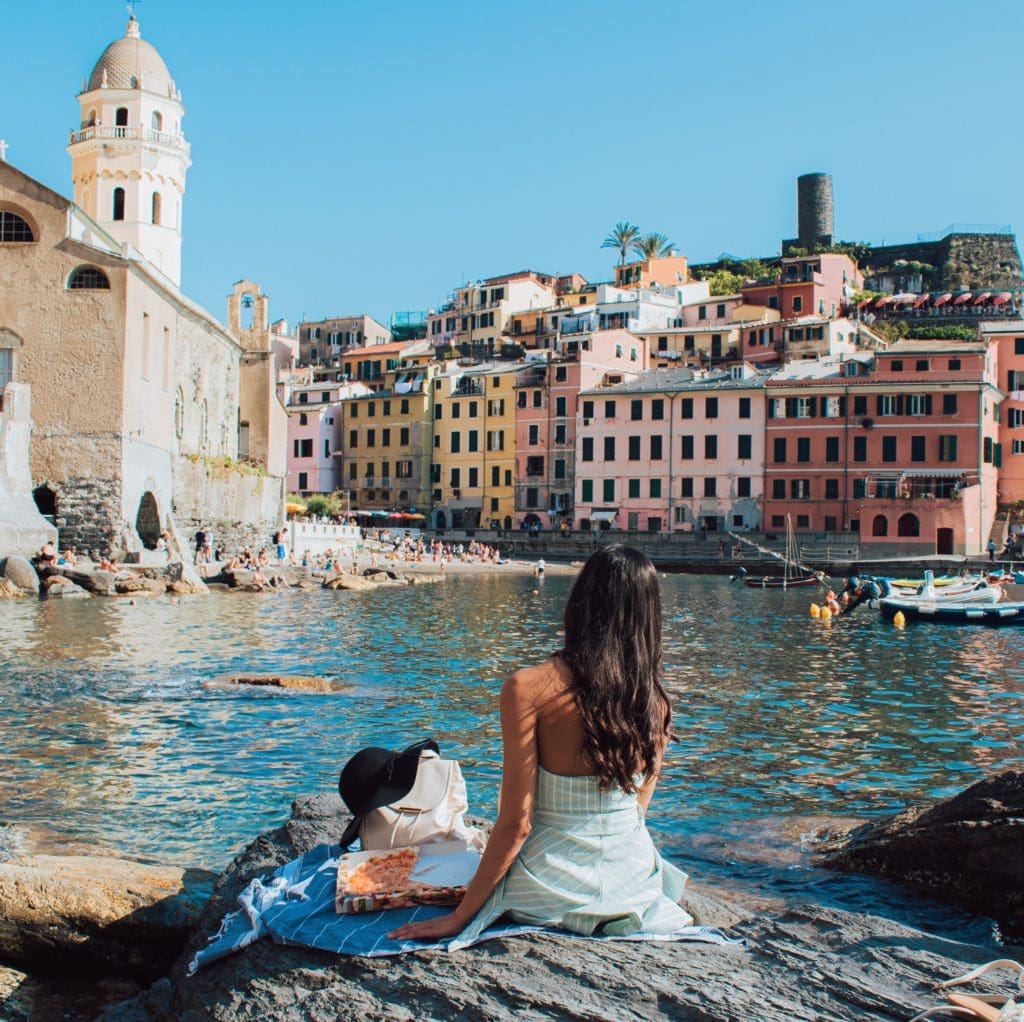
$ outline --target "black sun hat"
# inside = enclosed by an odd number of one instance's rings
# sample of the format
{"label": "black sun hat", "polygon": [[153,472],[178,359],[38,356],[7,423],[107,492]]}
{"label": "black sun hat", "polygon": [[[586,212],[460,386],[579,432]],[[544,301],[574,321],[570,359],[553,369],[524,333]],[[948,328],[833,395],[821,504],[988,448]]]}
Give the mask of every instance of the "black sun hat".
{"label": "black sun hat", "polygon": [[415,783],[421,753],[427,749],[439,754],[439,747],[435,740],[428,739],[413,744],[401,752],[378,747],[367,747],[356,753],[346,764],[340,774],[338,787],[341,798],[353,816],[341,839],[341,848],[347,848],[357,837],[362,816],[371,810],[389,805],[407,795]]}

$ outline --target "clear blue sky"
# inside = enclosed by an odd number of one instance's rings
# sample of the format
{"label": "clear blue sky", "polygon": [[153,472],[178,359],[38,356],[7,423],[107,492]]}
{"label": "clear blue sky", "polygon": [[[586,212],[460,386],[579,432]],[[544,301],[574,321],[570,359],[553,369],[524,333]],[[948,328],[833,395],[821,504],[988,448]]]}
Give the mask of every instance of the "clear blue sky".
{"label": "clear blue sky", "polygon": [[[464,280],[525,268],[607,279],[615,256],[599,244],[616,220],[667,234],[692,261],[776,253],[781,238],[795,235],[795,177],[808,171],[834,174],[837,235],[845,240],[904,241],[953,221],[1024,225],[1019,105],[1024,7],[1019,0],[837,3],[750,0],[696,4],[687,0],[520,2],[297,2],[146,0],[137,6],[142,35],[159,49],[183,93],[192,160],[185,201],[184,289],[221,318],[232,282],[250,276],[270,295],[273,318],[369,312],[384,321],[395,310],[433,307]],[[121,1],[20,3],[6,0],[0,136],[8,139],[9,161],[66,195],[70,190],[66,134],[79,123],[75,94],[106,44],[124,32],[127,15]]]}

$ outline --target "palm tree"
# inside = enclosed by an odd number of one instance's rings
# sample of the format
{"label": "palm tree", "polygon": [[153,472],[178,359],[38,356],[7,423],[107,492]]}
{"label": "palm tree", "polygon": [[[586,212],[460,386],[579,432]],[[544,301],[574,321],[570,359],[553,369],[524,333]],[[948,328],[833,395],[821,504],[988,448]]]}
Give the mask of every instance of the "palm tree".
{"label": "palm tree", "polygon": [[647,260],[670,255],[675,248],[675,243],[670,241],[666,235],[658,233],[650,233],[636,238],[631,242],[632,251],[642,260]]}
{"label": "palm tree", "polygon": [[618,249],[620,256],[619,264],[624,264],[630,248],[634,246],[641,237],[639,228],[635,225],[625,222],[619,222],[604,240],[601,245],[602,248],[609,248]]}

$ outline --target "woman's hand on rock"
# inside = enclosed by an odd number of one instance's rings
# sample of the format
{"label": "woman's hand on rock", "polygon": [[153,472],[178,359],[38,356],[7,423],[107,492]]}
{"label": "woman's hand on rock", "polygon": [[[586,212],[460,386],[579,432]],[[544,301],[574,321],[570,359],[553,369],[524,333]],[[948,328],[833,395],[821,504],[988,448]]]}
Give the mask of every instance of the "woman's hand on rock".
{"label": "woman's hand on rock", "polygon": [[389,933],[388,937],[392,939],[407,940],[419,940],[423,941],[438,940],[458,933],[464,928],[464,924],[457,918],[457,914],[453,912],[433,919],[408,923]]}

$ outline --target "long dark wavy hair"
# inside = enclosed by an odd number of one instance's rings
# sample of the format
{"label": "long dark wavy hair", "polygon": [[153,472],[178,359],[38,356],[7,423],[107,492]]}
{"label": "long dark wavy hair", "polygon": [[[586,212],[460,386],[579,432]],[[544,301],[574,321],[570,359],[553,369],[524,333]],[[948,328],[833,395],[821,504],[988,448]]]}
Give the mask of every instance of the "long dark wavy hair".
{"label": "long dark wavy hair", "polygon": [[564,614],[565,645],[560,654],[572,673],[571,689],[583,723],[583,753],[605,789],[616,786],[628,793],[636,791],[636,772],[649,776],[655,770],[669,732],[672,712],[662,683],[662,610],[657,572],[649,559],[638,550],[620,543],[603,547],[589,558],[571,590]]}

